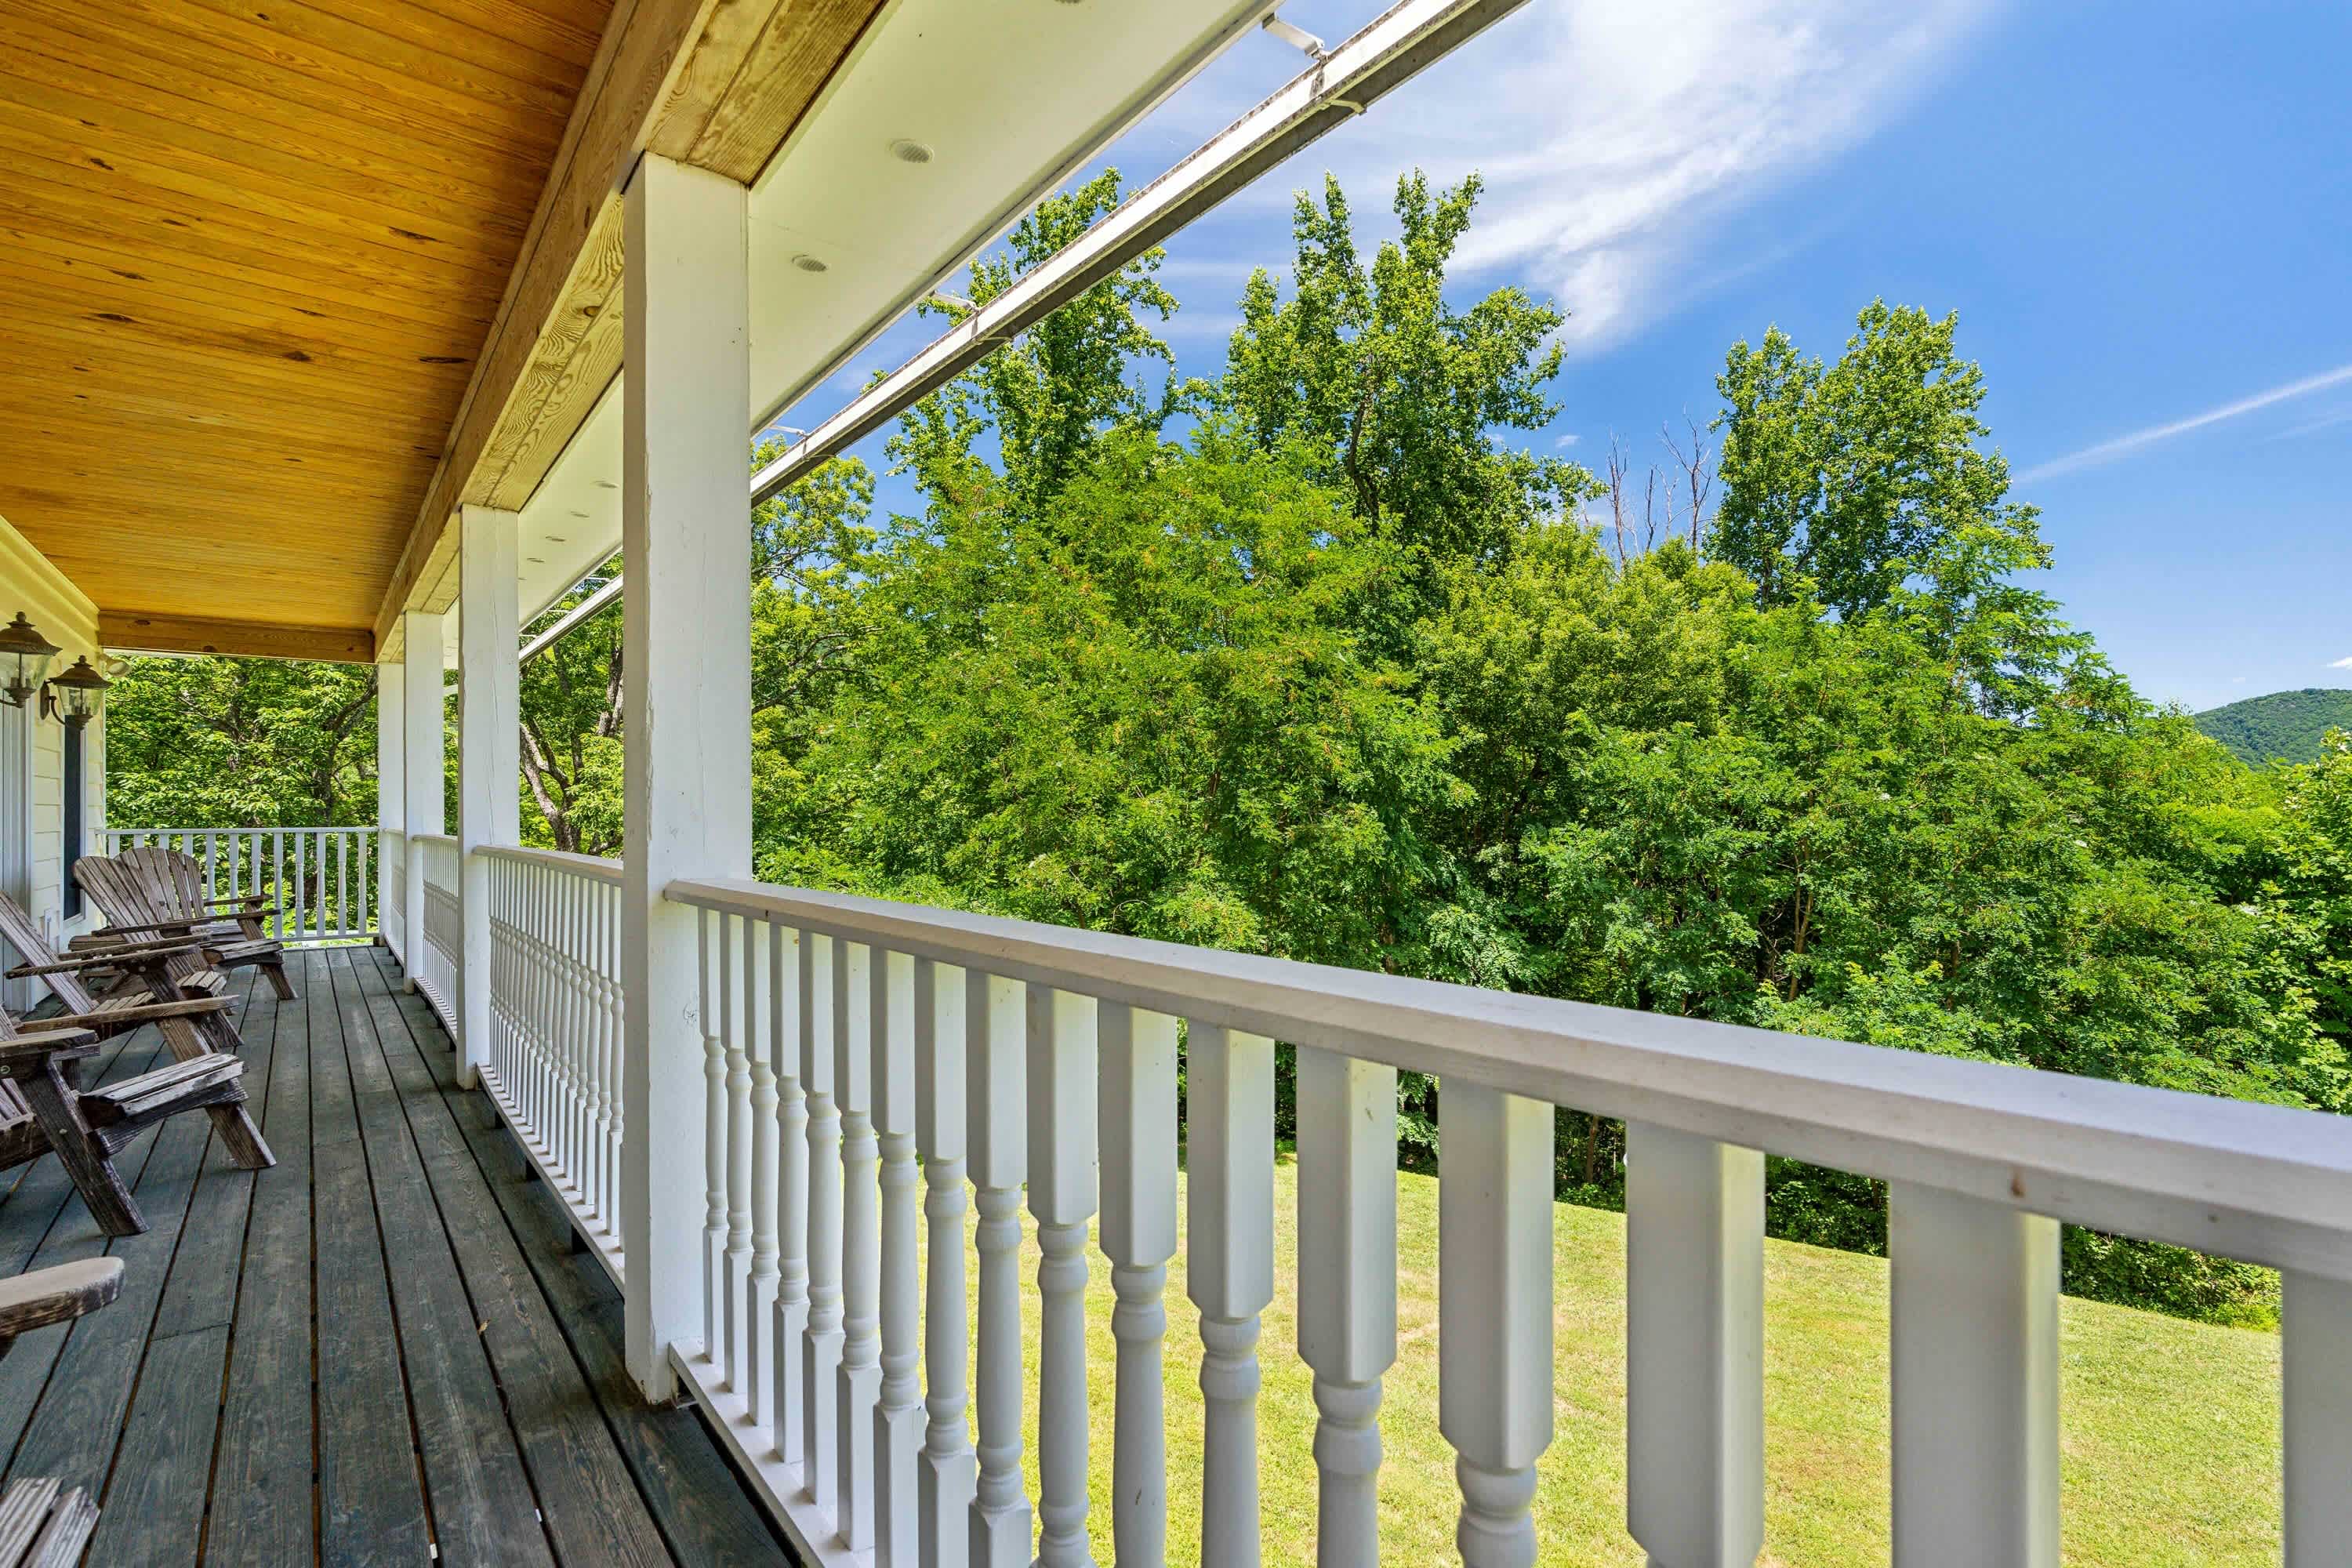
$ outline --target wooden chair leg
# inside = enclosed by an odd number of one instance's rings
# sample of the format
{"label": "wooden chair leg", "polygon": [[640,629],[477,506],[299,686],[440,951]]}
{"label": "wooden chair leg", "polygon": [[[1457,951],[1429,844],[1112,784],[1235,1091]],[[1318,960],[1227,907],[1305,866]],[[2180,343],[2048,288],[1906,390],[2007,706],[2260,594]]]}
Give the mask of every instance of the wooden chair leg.
{"label": "wooden chair leg", "polygon": [[216,1133],[238,1167],[249,1170],[269,1169],[276,1164],[275,1157],[250,1117],[247,1102],[240,1101],[206,1107]]}
{"label": "wooden chair leg", "polygon": [[[159,1020],[158,1028],[175,1060],[185,1061],[215,1051],[231,1056],[238,1054],[235,1047],[242,1045],[223,1012]],[[242,1100],[206,1108],[217,1134],[239,1168],[256,1170],[274,1167],[276,1160],[250,1116],[247,1104]],[[210,1026],[217,1025],[234,1044],[223,1052]]]}
{"label": "wooden chair leg", "polygon": [[273,957],[265,963],[265,972],[280,1001],[298,1000],[296,991],[287,973],[281,957]]}
{"label": "wooden chair leg", "polygon": [[129,1190],[117,1172],[110,1154],[100,1144],[80,1112],[74,1087],[57,1064],[51,1061],[45,1071],[27,1073],[16,1079],[54,1150],[100,1228],[110,1237],[142,1235],[148,1227]]}

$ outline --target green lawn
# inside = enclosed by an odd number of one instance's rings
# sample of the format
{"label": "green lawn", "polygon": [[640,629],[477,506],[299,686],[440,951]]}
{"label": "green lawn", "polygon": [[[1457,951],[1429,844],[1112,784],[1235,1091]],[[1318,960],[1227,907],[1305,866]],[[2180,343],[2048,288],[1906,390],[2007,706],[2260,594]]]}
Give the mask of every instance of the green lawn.
{"label": "green lawn", "polygon": [[[2271,1333],[2206,1326],[2070,1299],[2063,1306],[2064,1553],[2069,1566],[2274,1563],[2278,1556],[2278,1340]],[[1828,1568],[1888,1560],[1887,1308],[1884,1261],[1771,1241],[1767,1253],[1768,1563]],[[1622,1215],[1562,1205],[1557,1211],[1556,1430],[1536,1504],[1543,1563],[1641,1565],[1643,1558],[1623,1530],[1623,1259]],[[1403,1563],[1451,1563],[1454,1504],[1451,1453],[1437,1431],[1437,1187],[1433,1178],[1400,1177],[1401,1345],[1384,1403],[1383,1560]],[[1277,1300],[1263,1319],[1260,1435],[1265,1562],[1311,1563],[1315,1510],[1310,1376],[1295,1352],[1295,1168],[1286,1163],[1277,1173]],[[1170,1272],[1167,1371],[1171,1562],[1196,1563],[1200,1431],[1197,1316],[1183,1295],[1181,1250]],[[1096,1252],[1090,1290],[1093,1532],[1097,1561],[1110,1563],[1112,1298],[1107,1262]],[[1031,1388],[1025,1462],[1035,1495],[1035,1299],[1024,1287]],[[1024,1286],[1034,1279],[1034,1241],[1025,1250]]]}

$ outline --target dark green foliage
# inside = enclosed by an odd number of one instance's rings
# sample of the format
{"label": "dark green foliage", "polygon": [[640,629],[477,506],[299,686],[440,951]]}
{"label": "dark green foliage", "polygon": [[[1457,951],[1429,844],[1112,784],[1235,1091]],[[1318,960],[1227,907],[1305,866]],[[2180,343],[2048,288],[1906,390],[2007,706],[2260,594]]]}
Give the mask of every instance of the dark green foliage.
{"label": "dark green foliage", "polygon": [[2256,768],[2274,761],[2299,764],[2318,761],[2325,735],[2331,730],[2352,730],[2352,689],[2303,689],[2249,699],[2197,714],[2193,720],[2200,731],[2222,743],[2242,761]]}
{"label": "dark green foliage", "polygon": [[108,695],[105,721],[108,815],[115,826],[320,826],[372,824],[376,817],[374,667],[222,658],[131,658]]}

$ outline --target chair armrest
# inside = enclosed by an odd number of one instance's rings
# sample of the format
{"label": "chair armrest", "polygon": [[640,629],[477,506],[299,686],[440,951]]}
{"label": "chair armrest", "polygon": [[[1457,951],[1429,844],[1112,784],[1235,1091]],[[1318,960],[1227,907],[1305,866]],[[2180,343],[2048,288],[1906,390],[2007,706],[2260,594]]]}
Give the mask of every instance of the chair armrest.
{"label": "chair armrest", "polygon": [[6,978],[26,978],[98,968],[137,967],[143,962],[160,962],[174,955],[201,952],[200,943],[176,942],[126,944],[122,947],[91,950],[78,957],[58,959],[47,963],[21,965],[6,972]]}
{"label": "chair armrest", "polygon": [[202,900],[205,908],[219,908],[247,905],[259,906],[268,903],[268,895],[256,893]]}
{"label": "chair armrest", "polygon": [[97,1014],[58,1015],[19,1022],[18,1030],[46,1037],[60,1030],[119,1032],[129,1024],[223,1011],[232,1006],[234,999],[225,996],[202,996],[142,1003]]}
{"label": "chair armrest", "polygon": [[[227,916],[208,916],[174,919],[138,917],[112,929],[152,931],[162,932],[185,931],[193,928],[226,923]],[[101,933],[89,933],[98,937]]]}
{"label": "chair armrest", "polygon": [[113,1301],[121,1292],[124,1265],[121,1258],[109,1256],[79,1260],[31,1271],[0,1280],[0,1342],[39,1328],[77,1319]]}
{"label": "chair armrest", "polygon": [[0,1071],[13,1077],[39,1069],[51,1059],[72,1059],[94,1055],[100,1047],[98,1033],[73,1021],[58,1020],[61,1026],[0,1041]]}

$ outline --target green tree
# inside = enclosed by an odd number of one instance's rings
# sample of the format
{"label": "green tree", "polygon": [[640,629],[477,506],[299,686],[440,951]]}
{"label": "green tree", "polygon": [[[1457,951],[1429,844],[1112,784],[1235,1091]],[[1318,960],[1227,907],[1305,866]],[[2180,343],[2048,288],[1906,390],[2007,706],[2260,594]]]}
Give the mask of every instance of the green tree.
{"label": "green tree", "polygon": [[255,658],[131,658],[108,695],[105,726],[109,819],[117,826],[322,826],[373,824],[376,812],[374,672],[372,665],[294,662]]}
{"label": "green tree", "polygon": [[1719,418],[1721,500],[1709,538],[1709,552],[1748,573],[1766,604],[1811,597],[1849,616],[1878,605],[1950,543],[1969,533],[2010,542],[2017,566],[2047,563],[2034,509],[2009,502],[2006,459],[1977,446],[1990,432],[1979,416],[1985,395],[1982,371],[1956,353],[1957,316],[1932,319],[1925,310],[1874,301],[1857,319],[1857,331],[1834,365],[1806,358],[1776,326],[1758,347],[1736,343],[1717,384],[1725,405]]}

